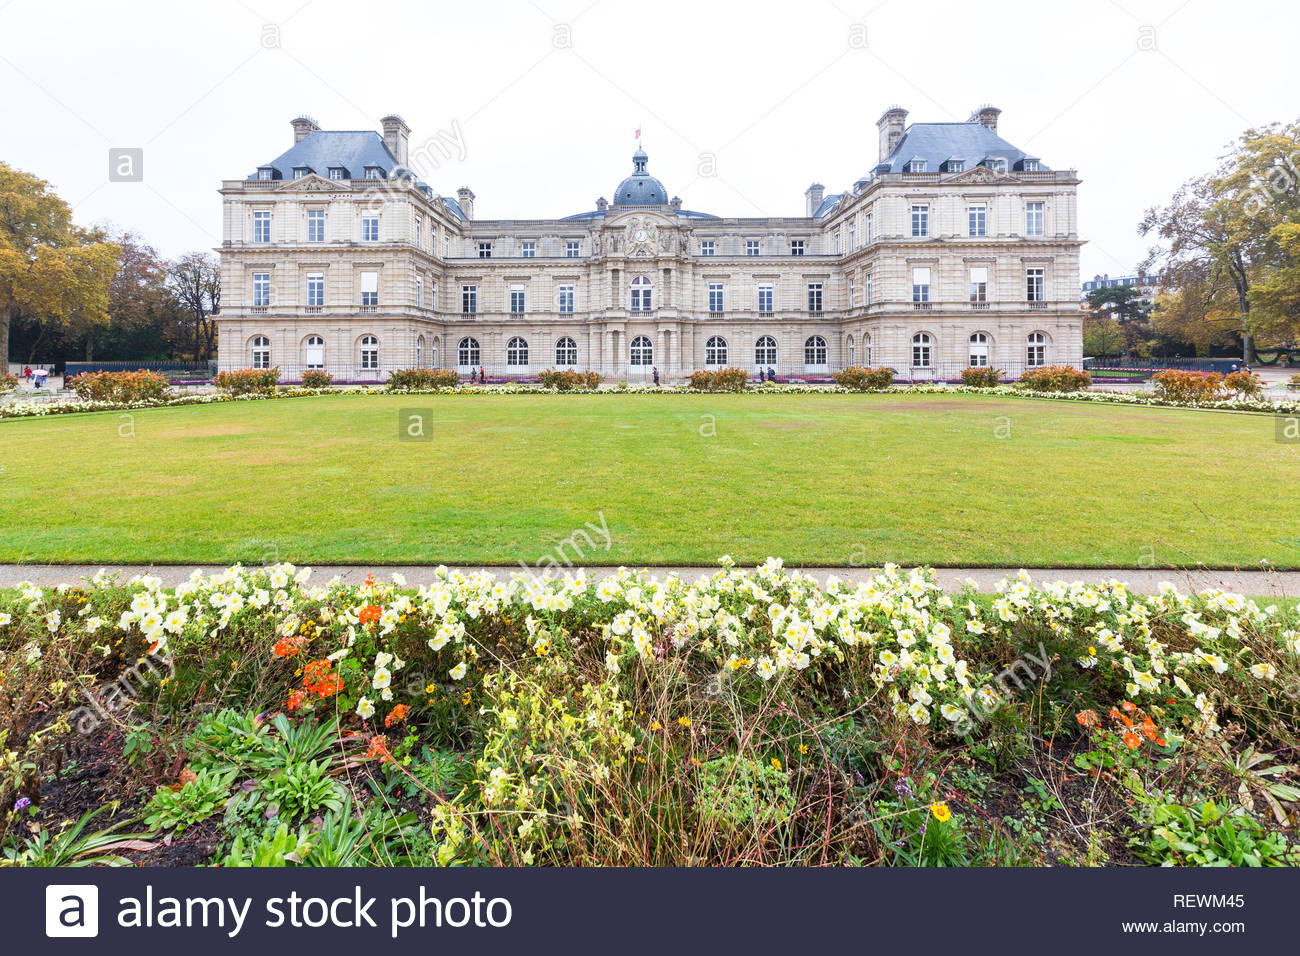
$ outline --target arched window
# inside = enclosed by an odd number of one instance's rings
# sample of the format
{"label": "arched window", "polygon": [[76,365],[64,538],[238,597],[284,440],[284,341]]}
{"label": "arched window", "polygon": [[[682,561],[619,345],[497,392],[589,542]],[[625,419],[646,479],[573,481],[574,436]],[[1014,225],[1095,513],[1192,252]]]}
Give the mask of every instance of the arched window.
{"label": "arched window", "polygon": [[706,344],[705,364],[719,366],[728,364],[727,341],[718,335],[709,338]]}
{"label": "arched window", "polygon": [[969,367],[978,368],[988,367],[989,362],[989,338],[984,332],[976,332],[970,336],[969,359]]}
{"label": "arched window", "polygon": [[851,367],[856,365],[856,346],[854,338],[851,334],[846,341],[848,356],[848,365]]}
{"label": "arched window", "polygon": [[774,366],[777,362],[777,344],[775,338],[769,335],[763,335],[755,343],[755,364],[762,366]]}
{"label": "arched window", "polygon": [[311,335],[305,340],[304,355],[304,364],[307,369],[319,370],[324,368],[324,339],[317,335]]}
{"label": "arched window", "polygon": [[864,335],[863,340],[863,362],[865,366],[870,367],[873,361],[873,345],[870,333]]}
{"label": "arched window", "polygon": [[805,343],[805,365],[822,366],[827,365],[828,357],[827,343],[823,337],[815,335],[808,338]]}
{"label": "arched window", "polygon": [[577,364],[577,344],[571,337],[566,336],[559,339],[556,344],[555,361],[558,366],[572,366]]}
{"label": "arched window", "polygon": [[931,368],[932,350],[932,339],[928,333],[917,333],[912,338],[912,366],[916,368]]}
{"label": "arched window", "polygon": [[631,283],[631,296],[630,307],[632,311],[650,311],[652,307],[652,280],[646,276],[636,276]]}
{"label": "arched window", "polygon": [[439,361],[440,339],[435,336],[431,344],[431,349],[430,362],[432,367],[438,367]]}
{"label": "arched window", "polygon": [[417,338],[416,349],[416,366],[422,368],[424,364],[424,356],[425,340],[422,334]]}
{"label": "arched window", "polygon": [[256,369],[270,369],[270,341],[266,336],[254,336],[251,342],[252,367]]}
{"label": "arched window", "polygon": [[479,366],[481,362],[481,354],[479,342],[475,338],[467,337],[459,341],[458,348],[458,366],[463,367]]}
{"label": "arched window", "polygon": [[1046,364],[1046,344],[1047,340],[1045,334],[1041,332],[1035,332],[1028,335],[1027,346],[1027,367],[1039,367]]}
{"label": "arched window", "polygon": [[377,370],[379,366],[379,360],[378,339],[372,335],[367,335],[360,340],[360,362],[362,370]]}
{"label": "arched window", "polygon": [[653,347],[651,341],[648,337],[641,335],[633,339],[630,346],[630,365],[635,366],[649,366],[653,364]]}
{"label": "arched window", "polygon": [[521,337],[514,337],[507,342],[506,361],[507,366],[523,367],[529,365],[528,343]]}

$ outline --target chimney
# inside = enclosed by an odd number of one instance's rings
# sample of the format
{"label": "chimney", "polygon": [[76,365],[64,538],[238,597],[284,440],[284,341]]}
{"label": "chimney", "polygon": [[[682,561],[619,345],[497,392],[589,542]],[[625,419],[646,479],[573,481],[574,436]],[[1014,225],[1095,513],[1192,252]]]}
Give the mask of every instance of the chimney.
{"label": "chimney", "polygon": [[302,115],[290,121],[294,131],[294,143],[296,144],[304,139],[311,133],[320,129],[315,120],[306,115]]}
{"label": "chimney", "polygon": [[993,132],[997,133],[998,121],[1001,110],[988,104],[982,106],[972,114],[969,121],[977,122]]}
{"label": "chimney", "polygon": [[674,196],[670,202],[670,208],[676,211],[680,211],[682,207],[682,201],[680,197]]}
{"label": "chimney", "polygon": [[607,211],[608,203],[603,195],[596,200],[596,210],[603,213]]}
{"label": "chimney", "polygon": [[892,155],[903,135],[906,123],[907,111],[897,106],[893,106],[884,113],[877,122],[879,133],[879,162],[883,163]]}
{"label": "chimney", "polygon": [[825,187],[819,183],[814,183],[805,191],[807,212],[806,215],[810,218],[814,217],[822,204],[824,197],[824,191]]}
{"label": "chimney", "polygon": [[404,167],[408,166],[408,149],[410,129],[401,117],[396,114],[391,114],[381,119],[384,141],[387,148],[394,156],[400,166]]}
{"label": "chimney", "polygon": [[460,187],[457,191],[457,195],[458,203],[467,220],[472,220],[474,217],[474,205],[475,194],[467,187]]}

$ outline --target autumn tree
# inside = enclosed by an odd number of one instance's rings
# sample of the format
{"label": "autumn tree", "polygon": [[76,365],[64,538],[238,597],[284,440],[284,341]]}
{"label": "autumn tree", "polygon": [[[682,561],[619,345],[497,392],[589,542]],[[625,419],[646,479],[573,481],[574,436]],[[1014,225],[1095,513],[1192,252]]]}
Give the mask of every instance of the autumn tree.
{"label": "autumn tree", "polygon": [[216,324],[213,318],[219,311],[221,287],[219,263],[213,255],[198,252],[188,254],[173,262],[169,270],[168,286],[181,307],[182,317],[175,343],[179,350],[192,350],[195,362],[208,358],[214,353],[216,342]]}
{"label": "autumn tree", "polygon": [[1297,187],[1297,161],[1300,157],[1300,124],[1276,125],[1246,131],[1213,173],[1189,181],[1180,188],[1167,206],[1149,209],[1139,227],[1141,234],[1154,236],[1159,241],[1143,264],[1144,271],[1155,269],[1161,275],[1161,290],[1179,323],[1202,323],[1240,333],[1245,361],[1255,361],[1255,338],[1272,337],[1278,316],[1255,308],[1259,295],[1251,295],[1258,283],[1268,283],[1285,249],[1279,227],[1296,220],[1300,197]]}
{"label": "autumn tree", "polygon": [[47,182],[0,162],[0,358],[8,362],[10,326],[19,314],[40,317],[44,322],[76,322],[92,324],[108,320],[108,289],[116,268],[120,248],[97,233],[80,229],[72,223],[70,207],[51,190]]}

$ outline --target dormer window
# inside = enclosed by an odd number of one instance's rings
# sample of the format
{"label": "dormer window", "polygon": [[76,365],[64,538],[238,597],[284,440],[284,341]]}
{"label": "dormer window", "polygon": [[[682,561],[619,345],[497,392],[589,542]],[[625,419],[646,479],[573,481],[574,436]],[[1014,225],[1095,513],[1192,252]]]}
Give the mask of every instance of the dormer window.
{"label": "dormer window", "polygon": [[275,177],[275,171],[273,167],[259,167],[257,174],[257,179],[265,181],[273,180]]}
{"label": "dormer window", "polygon": [[1025,158],[1022,163],[1022,169],[1026,172],[1036,172],[1040,171],[1041,167],[1040,161],[1037,159]]}
{"label": "dormer window", "polygon": [[965,164],[964,160],[958,159],[949,159],[943,164],[942,171],[949,173],[956,173],[963,172],[965,168]]}
{"label": "dormer window", "polygon": [[1007,170],[1007,162],[1005,158],[993,157],[989,157],[984,160],[982,164],[992,171],[999,173],[1005,173]]}
{"label": "dormer window", "polygon": [[911,173],[923,173],[927,171],[928,161],[920,158],[915,158],[908,161],[904,168],[904,172]]}
{"label": "dormer window", "polygon": [[369,180],[376,180],[385,178],[383,168],[376,166],[365,166],[365,178]]}
{"label": "dormer window", "polygon": [[347,168],[336,166],[328,167],[328,178],[331,180],[345,180],[349,178]]}
{"label": "dormer window", "polygon": [[302,166],[295,166],[293,169],[293,179],[301,179],[312,173],[313,171],[310,167]]}

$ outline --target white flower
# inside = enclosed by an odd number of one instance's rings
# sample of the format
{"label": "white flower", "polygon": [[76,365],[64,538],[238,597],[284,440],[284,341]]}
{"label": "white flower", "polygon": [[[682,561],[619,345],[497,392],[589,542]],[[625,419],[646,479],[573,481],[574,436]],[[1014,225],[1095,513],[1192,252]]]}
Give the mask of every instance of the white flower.
{"label": "white flower", "polygon": [[1258,679],[1265,680],[1271,680],[1275,678],[1277,673],[1277,669],[1274,665],[1265,662],[1250,666],[1250,673]]}
{"label": "white flower", "polygon": [[612,674],[619,674],[621,669],[618,656],[611,651],[606,653],[605,660],[605,665],[608,671]]}
{"label": "white flower", "polygon": [[454,680],[458,681],[465,677],[467,670],[467,665],[465,661],[462,661],[449,671],[449,676]]}
{"label": "white flower", "polygon": [[52,633],[56,631],[61,621],[61,613],[57,608],[48,613],[44,618],[47,629]]}
{"label": "white flower", "polygon": [[376,669],[372,681],[372,687],[377,690],[382,690],[389,687],[391,683],[391,673],[387,668],[381,667]]}
{"label": "white flower", "polygon": [[373,703],[369,698],[364,697],[359,700],[355,713],[363,719],[368,719],[374,715],[375,711],[375,707]]}
{"label": "white flower", "polygon": [[946,703],[941,705],[940,710],[943,717],[949,721],[955,723],[959,721],[963,714],[962,709],[952,704]]}
{"label": "white flower", "polygon": [[10,624],[12,619],[10,614],[6,613],[0,613],[0,626],[6,626]]}

